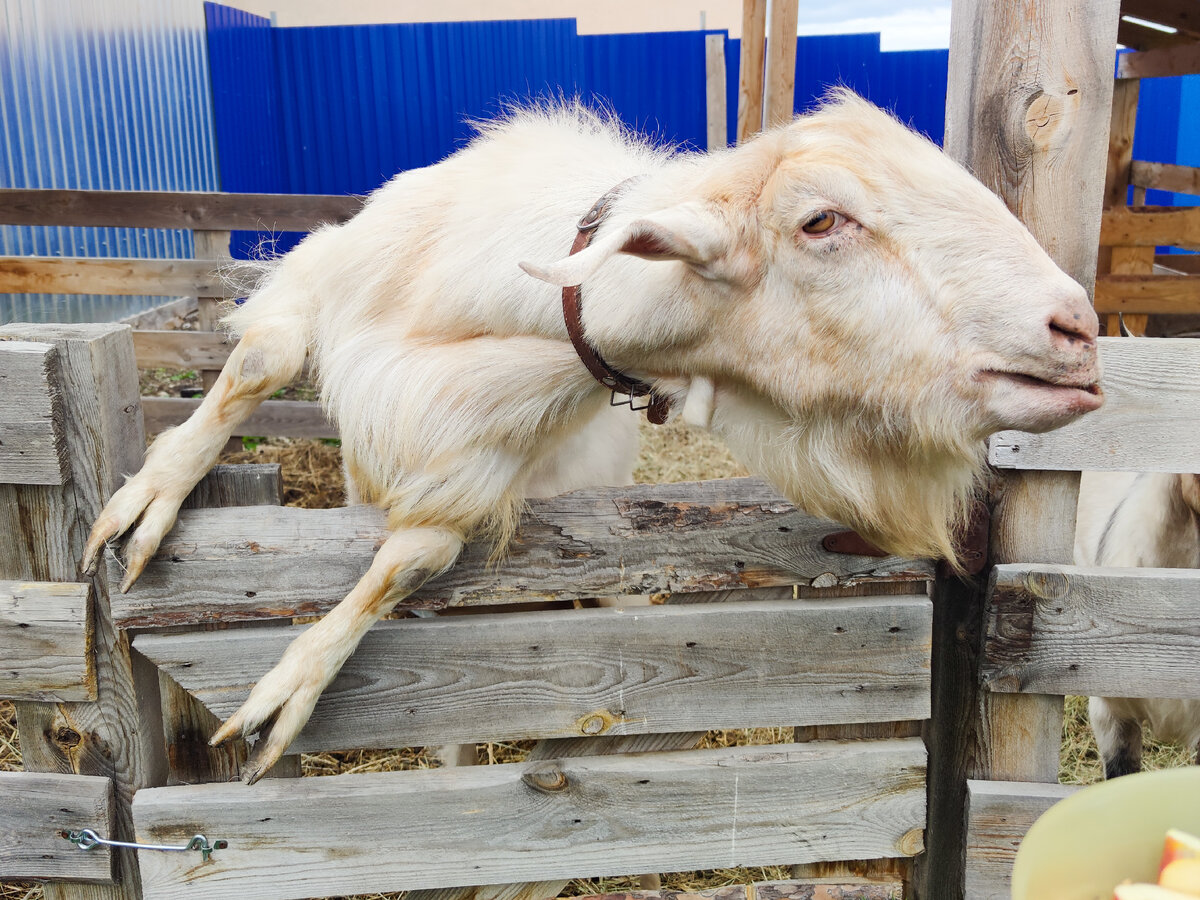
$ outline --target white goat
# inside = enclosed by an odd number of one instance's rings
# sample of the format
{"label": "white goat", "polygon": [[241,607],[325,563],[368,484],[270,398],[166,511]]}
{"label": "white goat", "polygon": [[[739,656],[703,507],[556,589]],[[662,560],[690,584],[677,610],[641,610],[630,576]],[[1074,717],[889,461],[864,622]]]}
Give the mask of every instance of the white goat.
{"label": "white goat", "polygon": [[[575,107],[527,110],[485,128],[474,144],[433,167],[401,174],[374,194],[354,220],[307,237],[227,321],[242,339],[194,417],[156,441],[142,470],[115,494],[92,528],[84,563],[93,571],[105,543],[132,528],[123,591],[134,582],[174,521],[181,500],[215,460],[234,423],[298,373],[308,356],[319,376],[323,401],[340,430],[348,472],[358,498],[388,509],[390,533],[361,582],[322,621],[303,632],[214,737],[215,743],[270,726],[242,776],[253,782],[285,751],[364,632],[402,597],[453,564],[465,540],[490,537],[502,549],[531,490],[560,490],[624,477],[631,431],[568,339],[558,286],[583,284],[582,325],[586,341],[614,368],[641,380],[725,437],[740,458],[811,513],[836,517],[894,554],[949,556],[980,470],[986,435],[1000,429],[1050,430],[1100,405],[1095,318],[1083,289],[1059,270],[999,200],[931,144],[863,100],[843,92],[818,111],[727,152],[672,156]],[[566,256],[580,218],[601,196],[622,183],[590,247],[548,266],[523,263]]]}
{"label": "white goat", "polygon": [[[1200,476],[1191,474],[1131,473],[1084,473],[1081,482],[1075,556],[1080,565],[1129,567],[1200,568]],[[1111,698],[1091,697],[1089,715],[1108,779],[1141,771],[1143,727],[1146,722],[1159,740],[1182,744],[1200,753],[1200,700]]]}

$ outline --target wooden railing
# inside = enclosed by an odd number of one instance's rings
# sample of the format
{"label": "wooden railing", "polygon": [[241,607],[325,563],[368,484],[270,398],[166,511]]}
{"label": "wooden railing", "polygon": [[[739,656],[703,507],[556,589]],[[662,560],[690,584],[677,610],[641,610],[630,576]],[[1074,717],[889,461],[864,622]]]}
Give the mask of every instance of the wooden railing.
{"label": "wooden railing", "polygon": [[[9,189],[0,191],[0,224],[31,226],[85,226],[190,229],[194,231],[197,259],[168,259],[0,257],[0,293],[174,295],[197,298],[200,331],[139,331],[134,334],[139,367],[198,371],[207,390],[233,347],[215,327],[219,301],[240,295],[238,286],[249,282],[254,270],[229,259],[229,230],[309,231],[323,224],[345,221],[361,207],[361,197],[343,196]],[[315,402],[271,401],[235,430],[235,434],[295,437],[336,437],[336,432]],[[147,431],[154,433],[184,421],[198,405],[199,399],[144,397]]]}

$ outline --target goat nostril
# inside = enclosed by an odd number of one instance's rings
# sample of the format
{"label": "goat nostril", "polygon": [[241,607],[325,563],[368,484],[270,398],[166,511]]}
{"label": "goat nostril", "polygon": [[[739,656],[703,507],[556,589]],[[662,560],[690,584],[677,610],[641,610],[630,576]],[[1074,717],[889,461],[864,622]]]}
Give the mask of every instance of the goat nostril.
{"label": "goat nostril", "polygon": [[1092,345],[1098,333],[1098,321],[1094,315],[1088,316],[1079,311],[1077,306],[1074,310],[1062,310],[1051,315],[1047,323],[1052,339],[1057,343],[1064,343],[1073,348],[1081,344],[1085,346]]}

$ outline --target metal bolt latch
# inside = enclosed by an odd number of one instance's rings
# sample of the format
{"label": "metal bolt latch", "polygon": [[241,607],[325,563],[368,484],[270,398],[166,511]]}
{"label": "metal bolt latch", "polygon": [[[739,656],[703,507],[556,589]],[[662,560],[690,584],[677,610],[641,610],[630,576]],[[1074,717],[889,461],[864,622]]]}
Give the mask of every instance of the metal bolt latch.
{"label": "metal bolt latch", "polygon": [[92,829],[84,829],[80,831],[60,832],[61,836],[83,850],[88,850],[99,845],[157,851],[200,851],[204,861],[209,860],[213,851],[226,849],[229,845],[227,840],[216,840],[210,844],[206,836],[200,834],[194,835],[186,845],[178,846],[145,844],[112,840],[101,837]]}

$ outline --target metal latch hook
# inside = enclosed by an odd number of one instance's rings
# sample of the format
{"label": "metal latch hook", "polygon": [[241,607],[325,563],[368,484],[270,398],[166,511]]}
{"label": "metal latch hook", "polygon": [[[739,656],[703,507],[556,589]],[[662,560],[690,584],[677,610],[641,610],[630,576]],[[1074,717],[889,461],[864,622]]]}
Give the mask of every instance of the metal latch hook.
{"label": "metal latch hook", "polygon": [[214,850],[223,850],[229,846],[228,841],[221,839],[210,843],[205,835],[201,834],[194,835],[186,845],[179,846],[167,845],[154,845],[112,840],[101,837],[92,829],[84,829],[79,831],[59,832],[61,836],[83,850],[88,850],[99,845],[157,851],[200,851],[204,861],[209,860]]}

